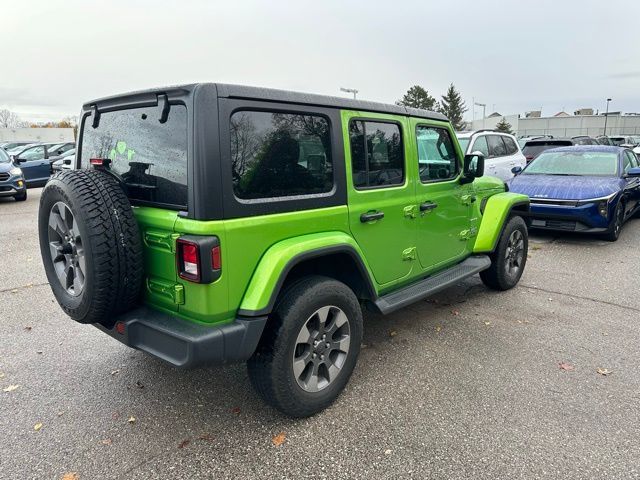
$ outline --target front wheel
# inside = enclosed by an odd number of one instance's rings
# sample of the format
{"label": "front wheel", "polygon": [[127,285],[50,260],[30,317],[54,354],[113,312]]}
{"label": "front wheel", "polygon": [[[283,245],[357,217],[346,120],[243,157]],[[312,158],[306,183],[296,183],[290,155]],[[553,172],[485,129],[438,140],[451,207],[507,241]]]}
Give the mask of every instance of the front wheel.
{"label": "front wheel", "polygon": [[356,365],[362,337],[362,315],[359,303],[351,289],[341,282],[325,277],[311,276],[298,282],[285,293],[272,315],[255,353],[247,363],[250,382],[266,402],[285,414],[294,417],[306,417],[314,414],[329,406],[340,394],[346,385]]}
{"label": "front wheel", "polygon": [[27,190],[25,189],[22,193],[14,195],[14,199],[17,201],[26,201],[27,199]]}
{"label": "front wheel", "polygon": [[518,216],[513,216],[506,224],[500,237],[495,251],[491,256],[492,263],[489,269],[480,272],[481,279],[485,285],[494,290],[507,290],[513,288],[519,281],[526,265],[528,250],[528,232],[526,224],[522,218]]}
{"label": "front wheel", "polygon": [[615,209],[614,218],[611,223],[608,231],[604,234],[604,238],[609,241],[613,242],[618,240],[624,221],[624,205],[622,201],[619,201]]}

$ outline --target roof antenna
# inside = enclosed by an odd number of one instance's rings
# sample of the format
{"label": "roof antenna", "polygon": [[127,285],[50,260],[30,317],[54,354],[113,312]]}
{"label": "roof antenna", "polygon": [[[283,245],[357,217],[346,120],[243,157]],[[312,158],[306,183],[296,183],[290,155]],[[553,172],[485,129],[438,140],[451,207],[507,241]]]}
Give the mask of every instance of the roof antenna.
{"label": "roof antenna", "polygon": [[165,123],[168,119],[170,109],[170,105],[166,94],[158,95],[158,104],[161,108],[161,115],[159,119],[159,123]]}

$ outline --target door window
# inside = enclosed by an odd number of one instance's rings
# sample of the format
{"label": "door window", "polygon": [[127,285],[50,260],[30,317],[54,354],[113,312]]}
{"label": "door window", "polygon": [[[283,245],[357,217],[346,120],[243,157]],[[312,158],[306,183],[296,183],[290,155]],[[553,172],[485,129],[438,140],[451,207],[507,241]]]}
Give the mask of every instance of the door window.
{"label": "door window", "polygon": [[458,173],[458,160],[452,139],[448,131],[442,128],[423,126],[417,126],[416,133],[420,178],[423,183],[448,180],[456,177]]}
{"label": "door window", "polygon": [[637,162],[635,156],[632,152],[628,151],[625,151],[624,166],[624,173],[628,173],[629,169],[637,166]]}
{"label": "door window", "polygon": [[356,189],[377,188],[404,184],[404,155],[399,124],[357,120],[352,122],[349,127],[353,182]]}
{"label": "door window", "polygon": [[44,159],[45,155],[45,147],[41,145],[27,150],[20,155],[20,159],[28,161],[39,160]]}
{"label": "door window", "polygon": [[481,136],[476,139],[470,152],[471,153],[478,151],[482,153],[485,157],[489,157],[489,150],[487,142],[486,136]]}
{"label": "door window", "polygon": [[501,136],[497,135],[487,135],[486,137],[488,142],[489,156],[491,158],[497,157],[501,157],[506,155],[506,147],[503,141]]}
{"label": "door window", "polygon": [[518,153],[518,148],[514,140],[510,137],[503,136],[501,137],[505,144],[506,150],[506,154],[509,155],[513,155]]}

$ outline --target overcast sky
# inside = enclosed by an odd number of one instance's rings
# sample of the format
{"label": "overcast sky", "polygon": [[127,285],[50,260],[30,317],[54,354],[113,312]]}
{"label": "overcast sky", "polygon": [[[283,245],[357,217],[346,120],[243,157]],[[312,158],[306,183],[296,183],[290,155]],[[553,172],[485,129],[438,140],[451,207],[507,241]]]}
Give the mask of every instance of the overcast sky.
{"label": "overcast sky", "polygon": [[26,119],[45,120],[78,114],[82,102],[101,96],[155,86],[202,81],[237,83],[338,95],[340,86],[358,88],[359,98],[394,103],[411,85],[420,84],[439,99],[451,81],[458,87],[470,107],[473,98],[487,104],[487,114],[495,109],[504,115],[542,108],[544,116],[585,107],[604,109],[606,97],[612,97],[611,110],[640,113],[640,1],[565,0],[521,2],[471,0],[445,1],[338,1],[328,0],[212,1],[80,1],[0,0],[0,108],[10,108]]}

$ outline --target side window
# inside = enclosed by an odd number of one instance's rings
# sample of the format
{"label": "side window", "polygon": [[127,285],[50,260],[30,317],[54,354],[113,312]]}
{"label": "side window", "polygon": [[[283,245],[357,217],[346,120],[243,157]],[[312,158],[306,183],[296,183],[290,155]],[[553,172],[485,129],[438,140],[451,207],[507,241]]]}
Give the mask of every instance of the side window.
{"label": "side window", "polygon": [[518,148],[514,140],[510,137],[502,136],[502,140],[504,141],[506,149],[506,154],[509,155],[513,155],[518,153]]}
{"label": "side window", "polygon": [[501,136],[497,135],[487,135],[486,137],[488,142],[489,156],[490,158],[497,157],[501,157],[506,155],[506,148]]}
{"label": "side window", "polygon": [[470,152],[480,151],[485,157],[489,157],[489,150],[487,140],[485,135],[478,137],[475,141]]}
{"label": "side window", "polygon": [[230,123],[232,171],[234,194],[240,199],[258,199],[326,193],[333,189],[333,170],[332,165],[329,121],[325,117],[318,115],[281,113],[260,111],[237,111],[231,116]]}
{"label": "side window", "polygon": [[634,154],[633,153],[629,151],[625,151],[624,166],[624,173],[627,173],[629,169],[637,166],[637,161]]}
{"label": "side window", "polygon": [[458,173],[458,160],[453,143],[448,131],[446,129],[426,126],[418,126],[416,132],[420,178],[423,183],[435,181],[448,180],[456,177]]}
{"label": "side window", "polygon": [[39,160],[44,158],[45,154],[45,147],[41,145],[42,146],[36,146],[24,152],[20,157],[26,160]]}
{"label": "side window", "polygon": [[400,185],[404,182],[404,154],[402,144],[402,139],[399,124],[357,120],[351,122],[349,127],[353,182],[356,189],[372,187],[382,187]]}

